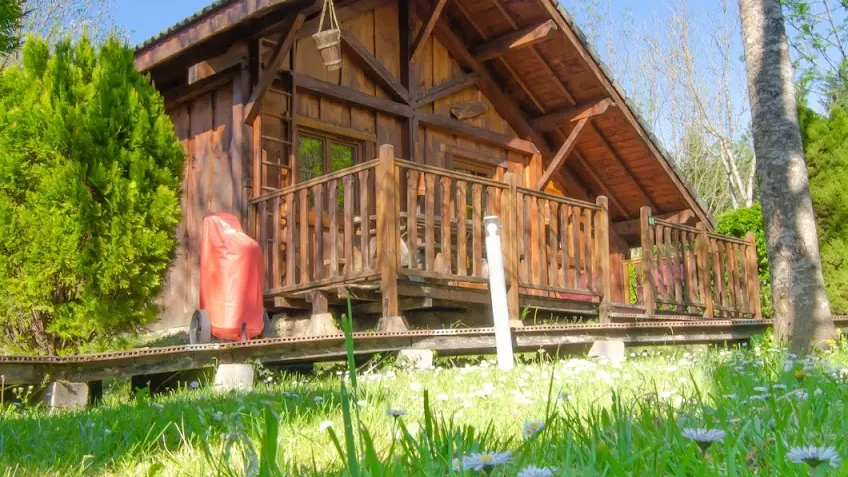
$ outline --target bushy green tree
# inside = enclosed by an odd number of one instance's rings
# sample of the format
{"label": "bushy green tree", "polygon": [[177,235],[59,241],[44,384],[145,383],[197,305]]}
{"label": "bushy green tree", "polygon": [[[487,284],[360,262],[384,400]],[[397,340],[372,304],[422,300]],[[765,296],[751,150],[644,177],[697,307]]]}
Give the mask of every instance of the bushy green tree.
{"label": "bushy green tree", "polygon": [[762,209],[760,203],[756,203],[752,206],[729,211],[717,216],[717,223],[716,232],[722,234],[740,238],[744,238],[748,231],[754,232],[756,241],[758,272],[758,278],[760,286],[760,293],[761,309],[764,316],[771,316],[773,310],[771,288],[771,277],[768,263],[767,246],[763,223]]}
{"label": "bushy green tree", "polygon": [[848,114],[842,105],[848,103],[838,100],[831,108],[829,116],[820,115],[803,105],[799,108],[799,114],[810,182],[810,191],[815,212],[823,274],[831,309],[836,313],[848,313]]}
{"label": "bushy green tree", "polygon": [[23,16],[23,0],[0,0],[0,56],[8,54],[14,51],[18,46],[18,36],[21,25],[21,20]]}
{"label": "bushy green tree", "polygon": [[154,302],[175,249],[175,229],[181,217],[179,202],[184,153],[159,94],[148,79],[134,70],[132,50],[113,38],[96,50],[85,37],[77,42],[62,41],[52,48],[44,41],[31,38],[24,47],[22,65],[6,69],[0,76],[0,325],[7,347],[51,353],[103,341],[156,320],[157,310]]}

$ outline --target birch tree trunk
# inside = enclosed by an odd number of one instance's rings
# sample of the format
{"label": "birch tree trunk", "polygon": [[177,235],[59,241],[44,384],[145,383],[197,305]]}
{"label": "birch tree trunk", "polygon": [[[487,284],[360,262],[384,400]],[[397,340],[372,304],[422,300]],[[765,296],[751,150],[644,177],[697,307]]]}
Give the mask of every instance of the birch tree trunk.
{"label": "birch tree trunk", "polygon": [[817,236],[793,88],[793,78],[780,0],[739,0],[753,128],[753,135],[767,244],[775,312],[775,332],[778,340],[790,343],[793,351],[804,352],[811,346],[826,347],[835,334],[829,303],[825,293]]}

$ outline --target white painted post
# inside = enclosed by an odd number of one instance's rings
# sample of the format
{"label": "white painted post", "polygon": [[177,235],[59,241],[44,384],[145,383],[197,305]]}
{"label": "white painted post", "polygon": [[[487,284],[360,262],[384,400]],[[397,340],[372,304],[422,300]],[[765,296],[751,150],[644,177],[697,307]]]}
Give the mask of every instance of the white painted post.
{"label": "white painted post", "polygon": [[498,364],[500,369],[509,370],[513,368],[514,361],[509,322],[509,316],[503,259],[503,254],[500,233],[500,224],[497,216],[486,216],[484,220],[486,235],[486,248],[488,263],[489,281],[492,303]]}

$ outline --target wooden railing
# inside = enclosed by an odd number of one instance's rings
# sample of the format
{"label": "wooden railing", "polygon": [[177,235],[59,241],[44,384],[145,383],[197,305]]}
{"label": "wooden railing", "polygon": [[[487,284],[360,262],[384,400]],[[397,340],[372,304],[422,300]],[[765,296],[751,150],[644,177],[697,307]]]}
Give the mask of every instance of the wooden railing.
{"label": "wooden railing", "polygon": [[701,314],[707,317],[761,317],[759,302],[755,242],[751,233],[743,240],[707,232],[701,222],[695,227],[672,223],[651,215],[651,208],[643,207],[640,214],[642,255],[641,263],[643,304],[649,316],[657,312],[670,312],[690,314]]}
{"label": "wooden railing", "polygon": [[377,199],[375,173],[380,161],[372,160],[337,172],[299,183],[249,201],[249,220],[248,229],[262,246],[266,276],[266,291],[293,291],[341,281],[371,277],[377,273],[376,248],[374,237],[375,212]]}

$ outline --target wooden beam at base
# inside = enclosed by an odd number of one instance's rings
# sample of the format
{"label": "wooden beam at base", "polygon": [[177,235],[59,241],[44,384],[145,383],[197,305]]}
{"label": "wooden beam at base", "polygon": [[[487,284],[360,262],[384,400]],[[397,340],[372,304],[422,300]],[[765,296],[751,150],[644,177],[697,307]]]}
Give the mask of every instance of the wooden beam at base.
{"label": "wooden beam at base", "polygon": [[369,52],[367,48],[359,42],[353,34],[347,30],[342,30],[341,35],[342,43],[349,52],[352,53],[353,60],[364,69],[367,75],[380,87],[386,91],[394,100],[406,103],[410,100],[408,90],[395,79],[382,62]]}
{"label": "wooden beam at base", "polygon": [[525,154],[534,154],[538,152],[537,148],[532,142],[495,132],[484,128],[480,128],[458,120],[445,116],[429,112],[417,111],[417,115],[421,123],[433,127],[462,136],[464,136]]}
{"label": "wooden beam at base", "polygon": [[[399,300],[399,310],[403,311],[433,308],[433,299],[428,297],[412,297],[410,298],[404,298]],[[382,302],[371,302],[369,303],[363,303],[351,306],[354,316],[357,316],[361,314],[382,314]]]}
{"label": "wooden beam at base", "polygon": [[294,73],[298,88],[304,90],[330,97],[341,102],[352,104],[370,109],[380,111],[395,116],[409,118],[413,116],[413,110],[409,105],[393,101],[389,99],[370,95],[345,87],[324,81],[302,74]]}
{"label": "wooden beam at base", "polygon": [[277,70],[280,63],[294,44],[296,34],[303,24],[306,17],[304,13],[300,12],[292,21],[291,25],[285,30],[281,34],[270,60],[263,70],[247,104],[244,124],[252,125],[261,108],[262,101],[266,92],[273,82],[277,75]]}
{"label": "wooden beam at base", "polygon": [[441,15],[443,9],[447,2],[447,0],[437,0],[429,14],[426,21],[413,42],[411,49],[412,51],[408,62],[414,62],[429,38],[436,23]]}
{"label": "wooden beam at base", "polygon": [[478,61],[486,61],[502,55],[513,49],[530,46],[545,40],[554,32],[559,28],[553,20],[548,20],[541,23],[527,27],[523,29],[508,33],[496,38],[490,40],[480,45],[472,51]]}
{"label": "wooden beam at base", "polygon": [[470,73],[445,81],[423,93],[414,104],[417,108],[434,102],[447,97],[453,94],[473,86],[477,84],[478,76],[476,73]]}
{"label": "wooden beam at base", "polygon": [[564,123],[578,121],[582,119],[589,118],[603,114],[611,107],[615,106],[614,101],[608,97],[600,100],[588,102],[556,111],[552,112],[531,120],[531,124],[533,128],[539,131],[551,131],[563,125]]}
{"label": "wooden beam at base", "polygon": [[536,185],[536,190],[542,191],[547,184],[553,174],[562,164],[573,150],[576,145],[577,139],[580,133],[587,123],[588,119],[582,118],[575,126],[549,165]]}
{"label": "wooden beam at base", "polygon": [[281,296],[275,296],[273,300],[274,307],[280,309],[290,309],[307,310],[311,310],[312,307],[313,306],[304,299],[293,298],[289,298]]}

